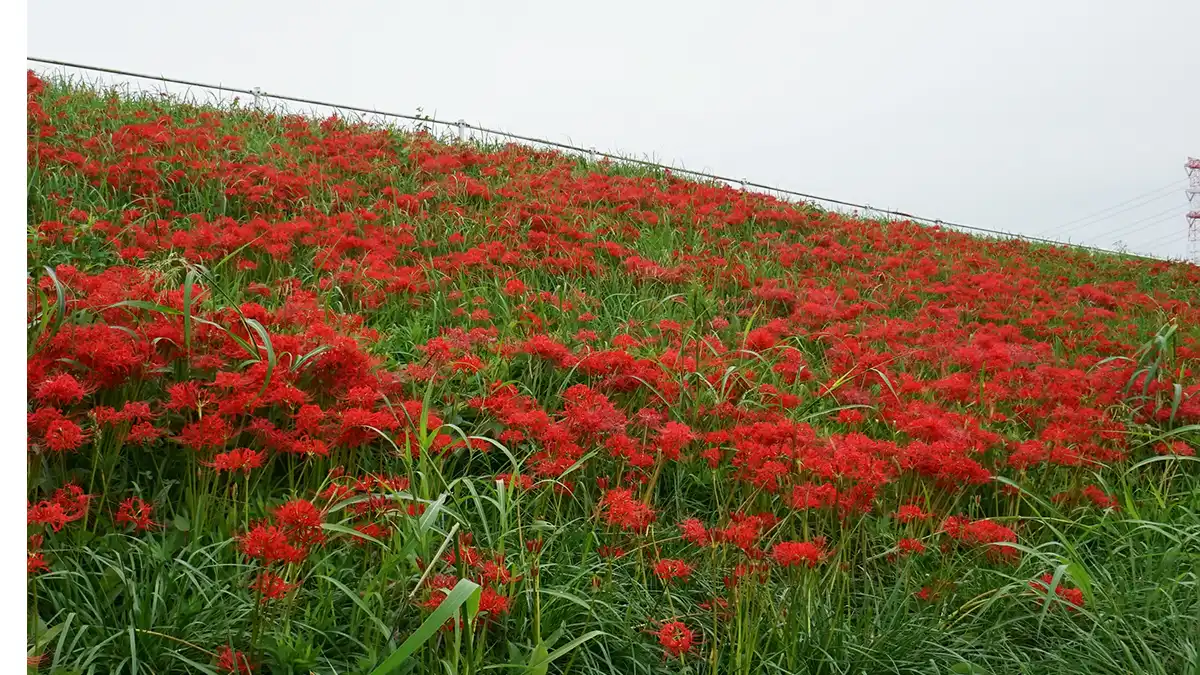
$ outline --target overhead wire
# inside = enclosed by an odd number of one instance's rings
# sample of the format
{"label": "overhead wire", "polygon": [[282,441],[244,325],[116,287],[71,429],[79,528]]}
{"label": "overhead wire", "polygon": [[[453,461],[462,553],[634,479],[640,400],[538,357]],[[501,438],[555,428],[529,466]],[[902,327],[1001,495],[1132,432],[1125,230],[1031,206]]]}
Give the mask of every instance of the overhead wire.
{"label": "overhead wire", "polygon": [[[1120,253],[1108,249],[982,227],[917,215],[897,210],[883,209],[853,202],[811,194],[747,180],[632,158],[537,137],[518,134],[467,123],[463,120],[452,122],[423,115],[410,115],[289,95],[272,93],[262,90],[208,83],[59,60],[28,56],[27,60],[31,62],[62,67],[232,93],[354,112],[361,114],[414,121],[424,124],[444,126],[461,130],[468,129],[481,133],[604,158],[617,161],[725,183],[745,190],[749,188],[862,210],[870,213],[887,215],[932,225],[1051,245],[1103,253]],[[1124,254],[1142,258],[1150,257],[1134,254]]]}
{"label": "overhead wire", "polygon": [[1061,226],[1055,229],[1062,233],[1077,231],[1081,228],[1090,226],[1107,221],[1121,214],[1140,209],[1145,207],[1154,202],[1170,197],[1178,197],[1182,192],[1182,183],[1178,186],[1171,186],[1170,191],[1164,193],[1154,197],[1140,201],[1132,205],[1112,212],[1103,216],[1078,223],[1074,226],[1068,227]]}
{"label": "overhead wire", "polygon": [[[1097,216],[1103,215],[1114,209],[1118,208],[1139,200],[1145,197],[1161,193],[1165,193],[1163,196],[1169,195],[1171,190],[1177,189],[1186,179],[1180,178],[1158,188],[1143,193],[1095,212],[1088,214],[1067,222],[1060,224],[1058,228],[1065,228],[1080,222],[1090,220]],[[1162,197],[1155,197],[1151,202]]]}
{"label": "overhead wire", "polygon": [[1179,210],[1175,207],[1171,207],[1167,209],[1144,217],[1138,220],[1126,223],[1097,234],[1093,234],[1087,235],[1088,238],[1094,240],[1115,235],[1122,235],[1134,232],[1143,229],[1147,226],[1179,216]]}

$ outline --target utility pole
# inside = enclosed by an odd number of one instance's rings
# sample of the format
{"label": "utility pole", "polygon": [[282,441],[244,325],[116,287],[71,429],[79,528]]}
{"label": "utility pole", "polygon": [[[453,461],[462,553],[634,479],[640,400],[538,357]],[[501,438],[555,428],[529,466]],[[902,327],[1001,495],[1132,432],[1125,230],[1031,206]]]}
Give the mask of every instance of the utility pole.
{"label": "utility pole", "polygon": [[1187,214],[1188,232],[1188,260],[1194,264],[1200,265],[1200,159],[1189,157],[1185,166],[1189,180],[1189,184],[1186,191],[1189,210]]}

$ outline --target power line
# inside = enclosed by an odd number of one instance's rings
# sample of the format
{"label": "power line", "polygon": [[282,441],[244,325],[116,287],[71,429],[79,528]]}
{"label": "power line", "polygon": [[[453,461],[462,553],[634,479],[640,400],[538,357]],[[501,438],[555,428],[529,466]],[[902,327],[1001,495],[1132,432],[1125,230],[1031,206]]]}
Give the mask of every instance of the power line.
{"label": "power line", "polygon": [[[1119,252],[1091,246],[1075,244],[1039,237],[1019,234],[915,215],[901,211],[884,209],[739,179],[631,158],[536,137],[522,135],[470,124],[462,120],[451,122],[430,117],[390,112],[287,95],[269,93],[262,90],[212,84],[135,72],[30,56],[26,59],[32,62],[206,89],[252,96],[257,101],[259,97],[316,106],[457,128],[461,134],[466,128],[482,133],[638,165],[741,186],[743,190],[751,188],[888,215],[937,226],[947,227],[1033,242],[1110,254]],[[1124,254],[1142,258],[1149,257],[1133,254]]]}
{"label": "power line", "polygon": [[1121,234],[1130,233],[1144,229],[1148,226],[1162,222],[1178,215],[1178,208],[1173,206],[1167,209],[1132,222],[1124,224],[1101,233],[1087,236],[1095,240],[1104,237]]}
{"label": "power line", "polygon": [[1152,198],[1143,200],[1125,208],[1123,208],[1097,218],[1088,219],[1073,226],[1060,228],[1060,233],[1076,231],[1083,227],[1092,226],[1110,219],[1118,215],[1142,208],[1154,202],[1171,197],[1177,197],[1177,186],[1173,185],[1167,189],[1171,190]]}
{"label": "power line", "polygon": [[[1167,192],[1162,196],[1169,196],[1170,193],[1165,191],[1176,189],[1183,179],[1179,179],[1161,187],[1154,189],[1087,215],[1075,219],[1067,222],[1060,225],[1059,228],[1066,228],[1082,221],[1090,220],[1095,217],[1106,213],[1112,210],[1143,198],[1152,195],[1162,192]],[[1154,201],[1163,197],[1158,197],[1149,201]],[[1124,210],[1116,212],[1117,213],[1124,212]]]}

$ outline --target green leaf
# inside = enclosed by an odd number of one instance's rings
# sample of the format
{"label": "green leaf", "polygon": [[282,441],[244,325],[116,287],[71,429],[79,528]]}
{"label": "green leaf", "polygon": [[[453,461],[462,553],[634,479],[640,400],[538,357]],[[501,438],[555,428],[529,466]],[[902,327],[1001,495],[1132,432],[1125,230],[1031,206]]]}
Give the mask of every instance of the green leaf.
{"label": "green leaf", "polygon": [[243,250],[251,245],[263,237],[268,233],[264,232],[242,245],[228,254],[213,266],[212,271],[214,272],[218,270],[228,261],[234,257]]}
{"label": "green leaf", "polygon": [[443,510],[448,493],[442,493],[436,500],[428,505],[418,522],[419,531],[423,533],[430,531],[436,523],[437,518]]}
{"label": "green leaf", "polygon": [[321,354],[331,349],[330,345],[319,345],[319,346],[305,354],[293,363],[292,371],[297,372],[307,363]]}
{"label": "green leaf", "polygon": [[1067,564],[1066,569],[1067,574],[1081,590],[1087,604],[1092,604],[1094,601],[1092,581],[1092,577],[1087,571],[1081,563],[1073,561]]}
{"label": "green leaf", "polygon": [[456,615],[460,607],[470,599],[477,608],[482,587],[469,580],[461,579],[441,603],[411,636],[407,638],[384,662],[371,671],[371,675],[385,675],[394,671],[431,638],[452,616]]}
{"label": "green leaf", "polygon": [[168,653],[172,656],[188,665],[197,672],[204,673],[207,675],[217,675],[216,671],[210,667],[199,663],[184,656],[176,651],[172,651]]}
{"label": "green leaf", "polygon": [[271,378],[277,363],[277,358],[269,335],[265,328],[261,323],[254,319],[244,319],[247,326],[254,330],[260,336],[267,354],[267,368],[264,378],[264,382],[257,395],[259,398],[266,392],[270,384]]}
{"label": "green leaf", "polygon": [[385,550],[389,550],[388,546],[379,540],[353,528],[334,523],[321,523],[322,529],[345,534],[354,537],[370,541],[380,546]]}
{"label": "green leaf", "polygon": [[526,672],[529,675],[545,675],[548,671],[548,664],[547,660],[549,653],[546,640],[542,640],[534,648],[531,652],[528,661]]}
{"label": "green leaf", "polygon": [[65,319],[65,289],[55,272],[50,266],[44,266],[45,270],[52,280],[55,286],[56,296],[55,317],[55,321],[53,325],[55,332]]}
{"label": "green leaf", "polygon": [[542,660],[529,664],[530,672],[546,673],[548,664],[564,656],[588,641],[606,633],[600,630],[593,630],[573,640],[562,647],[547,655]]}
{"label": "green leaf", "polygon": [[[453,539],[459,528],[459,524],[455,523],[443,539],[442,543],[434,555],[431,560],[436,561],[441,559],[443,554]],[[431,563],[425,567],[425,569],[417,583],[413,588],[409,597],[411,600],[422,587],[426,579],[435,569],[435,565]],[[410,541],[415,541],[418,539],[414,538]]]}
{"label": "green leaf", "polygon": [[1144,459],[1132,465],[1125,470],[1126,475],[1141,468],[1150,464],[1175,461],[1186,462],[1200,462],[1200,458],[1193,456],[1167,454],[1169,455],[1158,455]]}
{"label": "green leaf", "polygon": [[111,304],[111,305],[104,307],[102,311],[122,307],[128,307],[157,312],[168,315],[177,315],[182,314],[182,312],[167,306],[148,301],[136,300],[126,300]]}
{"label": "green leaf", "polygon": [[326,581],[333,585],[340,590],[366,614],[380,631],[386,641],[391,635],[391,630],[376,616],[372,613],[358,594],[354,592],[337,580],[324,575],[315,575],[316,577]]}
{"label": "green leaf", "polygon": [[134,625],[128,625],[128,632],[131,655],[131,672],[135,675],[139,672],[139,664],[136,639]]}
{"label": "green leaf", "polygon": [[563,591],[550,588],[541,588],[540,593],[549,596],[563,599],[573,603],[587,610],[591,609],[590,603],[577,596]]}
{"label": "green leaf", "polygon": [[520,669],[527,675],[546,675],[550,663],[568,654],[586,642],[607,633],[600,630],[593,630],[569,642],[553,652],[549,652],[549,646],[555,643],[562,633],[562,626],[549,638],[542,640],[532,649],[527,663],[510,663],[487,666],[481,670],[502,669]]}

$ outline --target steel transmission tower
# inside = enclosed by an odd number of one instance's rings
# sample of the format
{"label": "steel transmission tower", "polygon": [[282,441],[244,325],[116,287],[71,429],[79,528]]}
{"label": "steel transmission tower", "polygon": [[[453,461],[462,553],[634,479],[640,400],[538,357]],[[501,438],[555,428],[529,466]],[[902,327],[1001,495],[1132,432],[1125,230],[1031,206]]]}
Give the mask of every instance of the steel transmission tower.
{"label": "steel transmission tower", "polygon": [[1187,214],[1188,230],[1188,259],[1194,264],[1200,265],[1200,159],[1189,157],[1185,166],[1190,181],[1186,192],[1189,204],[1189,210]]}

